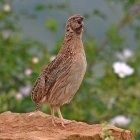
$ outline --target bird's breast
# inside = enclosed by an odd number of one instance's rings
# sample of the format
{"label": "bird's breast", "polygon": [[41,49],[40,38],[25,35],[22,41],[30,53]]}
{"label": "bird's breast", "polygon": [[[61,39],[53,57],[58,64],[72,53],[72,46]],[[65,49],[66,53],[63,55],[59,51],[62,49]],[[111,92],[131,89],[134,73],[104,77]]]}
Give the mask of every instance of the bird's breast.
{"label": "bird's breast", "polygon": [[74,82],[79,82],[76,84],[80,83],[78,84],[81,84],[81,80],[82,81],[86,71],[87,64],[86,60],[85,53],[80,53],[75,56],[73,61],[74,61],[71,68],[72,69],[71,74],[72,76],[73,74],[72,79],[73,77],[73,82],[76,81]]}
{"label": "bird's breast", "polygon": [[75,55],[73,59],[73,64],[71,65],[71,69],[67,80],[65,81],[68,83],[66,88],[65,91],[65,101],[62,103],[67,103],[71,101],[72,97],[75,95],[81,84],[85,74],[87,65],[86,58],[84,53],[79,53]]}

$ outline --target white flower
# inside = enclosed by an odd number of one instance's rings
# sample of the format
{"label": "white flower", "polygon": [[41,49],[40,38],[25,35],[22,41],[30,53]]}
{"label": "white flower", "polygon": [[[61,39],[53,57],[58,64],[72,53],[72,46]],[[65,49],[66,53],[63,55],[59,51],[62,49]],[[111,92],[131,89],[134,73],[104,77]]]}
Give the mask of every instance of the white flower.
{"label": "white flower", "polygon": [[24,73],[26,76],[30,76],[32,73],[32,69],[28,68],[26,69],[25,69]]}
{"label": "white flower", "polygon": [[16,99],[21,100],[23,99],[23,96],[19,91],[16,95]]}
{"label": "white flower", "polygon": [[33,63],[37,64],[39,62],[39,58],[37,57],[33,57],[32,60]]}
{"label": "white flower", "polygon": [[126,61],[128,59],[133,57],[134,56],[134,52],[132,50],[125,48],[127,49],[124,49],[122,53],[117,53],[117,58],[122,61]]}
{"label": "white flower", "polygon": [[133,74],[134,73],[134,69],[125,63],[123,62],[115,62],[113,65],[114,73],[115,71],[116,75],[117,73],[120,78],[124,78],[125,77]]}
{"label": "white flower", "polygon": [[3,31],[2,34],[2,38],[5,40],[7,40],[9,37],[10,36],[9,31]]}
{"label": "white flower", "polygon": [[7,3],[3,5],[3,10],[6,12],[10,12],[11,10],[11,8],[9,4]]}
{"label": "white flower", "polygon": [[29,85],[28,85],[21,87],[20,90],[19,90],[22,95],[27,96],[29,95],[31,90],[31,86]]}
{"label": "white flower", "polygon": [[128,49],[124,49],[123,52],[125,58],[127,59],[133,57],[134,54],[132,50]]}
{"label": "white flower", "polygon": [[111,126],[112,125],[116,125],[123,126],[127,126],[131,121],[131,119],[122,115],[119,115],[115,117],[110,121]]}
{"label": "white flower", "polygon": [[57,57],[54,55],[50,57],[50,61],[52,61]]}

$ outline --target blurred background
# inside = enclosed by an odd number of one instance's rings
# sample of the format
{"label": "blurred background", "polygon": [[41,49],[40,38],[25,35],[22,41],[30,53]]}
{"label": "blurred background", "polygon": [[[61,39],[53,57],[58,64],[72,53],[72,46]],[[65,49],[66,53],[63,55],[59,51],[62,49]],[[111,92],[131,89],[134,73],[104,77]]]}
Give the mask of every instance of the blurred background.
{"label": "blurred background", "polygon": [[[85,27],[83,37],[84,46],[86,53],[88,64],[86,75],[80,89],[70,104],[62,106],[63,116],[68,119],[73,119],[90,123],[100,123],[105,122],[124,128],[132,130],[137,140],[140,140],[140,1],[138,0],[66,0],[29,0],[0,0],[0,113],[9,110],[13,112],[29,112],[34,111],[34,105],[30,98],[32,87],[38,75],[46,64],[53,60],[60,49],[64,36],[65,23],[68,17],[76,13],[79,13],[85,17]],[[43,112],[50,113],[49,105],[45,105],[41,108]]]}

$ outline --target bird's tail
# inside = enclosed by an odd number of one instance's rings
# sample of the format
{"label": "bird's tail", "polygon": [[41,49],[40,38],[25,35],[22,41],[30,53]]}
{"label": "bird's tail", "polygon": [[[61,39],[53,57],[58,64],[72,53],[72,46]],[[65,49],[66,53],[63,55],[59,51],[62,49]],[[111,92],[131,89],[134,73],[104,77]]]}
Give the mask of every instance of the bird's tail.
{"label": "bird's tail", "polygon": [[35,106],[35,111],[39,111],[41,106],[39,103],[36,103]]}

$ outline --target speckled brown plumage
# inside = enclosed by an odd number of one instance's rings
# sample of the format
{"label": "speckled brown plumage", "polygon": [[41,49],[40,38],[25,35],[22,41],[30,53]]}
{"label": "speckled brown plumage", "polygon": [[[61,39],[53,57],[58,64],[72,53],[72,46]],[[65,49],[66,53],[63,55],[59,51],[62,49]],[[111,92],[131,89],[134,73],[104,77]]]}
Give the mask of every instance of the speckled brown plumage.
{"label": "speckled brown plumage", "polygon": [[66,103],[69,103],[72,98],[75,94],[79,88],[83,79],[86,69],[86,59],[82,41],[83,21],[83,17],[78,14],[75,15],[69,18],[66,24],[66,31],[64,41],[62,45],[61,49],[55,59],[46,67],[44,69],[39,76],[36,81],[33,88],[32,93],[32,100],[35,102],[37,110],[44,102],[48,102],[50,104],[51,108],[52,117],[53,123],[54,125],[53,107],[56,107],[63,126],[64,126],[64,122],[60,111],[60,106]]}

